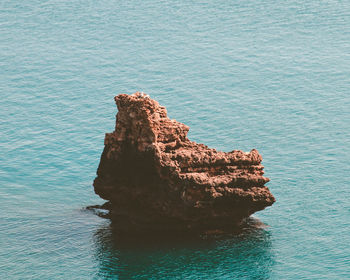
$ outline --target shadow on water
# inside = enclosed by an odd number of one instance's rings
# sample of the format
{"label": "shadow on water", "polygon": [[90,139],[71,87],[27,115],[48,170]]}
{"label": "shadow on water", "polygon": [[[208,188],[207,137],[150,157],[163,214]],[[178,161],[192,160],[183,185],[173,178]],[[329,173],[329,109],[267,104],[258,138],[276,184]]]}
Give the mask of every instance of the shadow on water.
{"label": "shadow on water", "polygon": [[94,235],[95,251],[95,257],[99,266],[98,277],[104,279],[238,279],[268,279],[274,262],[274,258],[271,247],[271,233],[263,227],[258,219],[251,219],[250,223],[238,233],[222,236],[206,236],[199,238],[178,235],[169,237],[161,236],[156,236],[144,238],[133,238],[119,237],[115,231],[112,224],[106,224],[97,230]]}

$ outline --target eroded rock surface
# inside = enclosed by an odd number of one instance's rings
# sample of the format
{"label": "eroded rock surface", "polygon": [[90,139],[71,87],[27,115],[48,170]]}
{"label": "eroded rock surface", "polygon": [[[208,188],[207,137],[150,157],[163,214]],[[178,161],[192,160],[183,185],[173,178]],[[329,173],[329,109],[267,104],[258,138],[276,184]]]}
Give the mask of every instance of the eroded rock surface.
{"label": "eroded rock surface", "polygon": [[190,127],[168,118],[166,109],[147,95],[138,92],[131,95],[121,94],[115,97],[118,110],[115,131],[105,135],[105,146],[97,172],[97,177],[94,182],[95,192],[102,198],[110,202],[110,216],[120,230],[128,232],[135,231],[143,231],[168,230],[173,231],[230,229],[239,225],[253,213],[273,204],[275,200],[273,196],[265,185],[270,179],[263,176],[264,172],[261,164],[262,158],[255,148],[248,153],[236,150],[229,153],[217,151],[202,144],[195,143],[186,137]]}

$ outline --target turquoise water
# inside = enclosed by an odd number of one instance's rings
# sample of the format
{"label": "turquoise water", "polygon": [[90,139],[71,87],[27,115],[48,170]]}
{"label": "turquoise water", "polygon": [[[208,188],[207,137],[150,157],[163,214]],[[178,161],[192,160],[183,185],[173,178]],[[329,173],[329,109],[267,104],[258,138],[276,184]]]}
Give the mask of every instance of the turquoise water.
{"label": "turquoise water", "polygon": [[[0,279],[350,279],[350,180],[350,2],[344,1],[94,1],[59,0],[35,1],[1,0],[0,5],[0,226]],[[189,125],[191,139],[225,151],[257,148],[263,156],[266,174],[272,181],[267,185],[278,200],[273,206],[253,215],[268,226],[264,229],[252,230],[227,239],[217,240],[152,242],[144,241],[129,243],[116,239],[107,221],[83,209],[89,205],[104,203],[93,192],[92,184],[103,147],[104,133],[113,131],[116,111],[113,96],[122,92],[131,93],[143,90],[168,108],[169,116]]]}

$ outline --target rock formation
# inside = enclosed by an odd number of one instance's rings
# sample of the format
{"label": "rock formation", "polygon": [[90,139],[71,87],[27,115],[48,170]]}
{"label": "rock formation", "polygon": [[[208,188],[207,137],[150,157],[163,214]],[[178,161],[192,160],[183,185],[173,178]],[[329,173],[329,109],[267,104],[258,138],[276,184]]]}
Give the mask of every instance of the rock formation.
{"label": "rock formation", "polygon": [[264,172],[261,164],[262,158],[255,148],[248,153],[236,150],[226,153],[209,148],[205,145],[196,143],[186,138],[190,127],[168,118],[166,109],[147,95],[138,92],[131,95],[121,94],[115,97],[118,110],[115,131],[111,133],[106,133],[104,147],[94,184],[95,193],[109,202],[110,217],[120,230],[125,232],[164,231],[196,231],[225,230],[238,226],[253,213],[273,204],[275,200],[273,196],[265,185],[270,179],[263,176]]}

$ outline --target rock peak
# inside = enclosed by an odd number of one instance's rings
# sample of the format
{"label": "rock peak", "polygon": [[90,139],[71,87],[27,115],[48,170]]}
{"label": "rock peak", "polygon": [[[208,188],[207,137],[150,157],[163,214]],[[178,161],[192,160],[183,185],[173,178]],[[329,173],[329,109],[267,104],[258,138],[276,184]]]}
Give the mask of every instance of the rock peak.
{"label": "rock peak", "polygon": [[116,121],[115,132],[105,134],[105,146],[94,183],[95,192],[102,198],[110,201],[110,215],[113,220],[117,220],[119,229],[124,231],[187,230],[202,230],[225,229],[237,226],[253,213],[273,204],[275,200],[273,196],[265,185],[270,179],[263,176],[262,156],[254,149],[247,153],[235,150],[228,153],[222,152],[209,148],[205,145],[196,143],[187,138],[189,127],[179,122],[168,118],[166,108],[142,92],[137,92],[131,95],[121,94],[115,97],[118,110]]}

